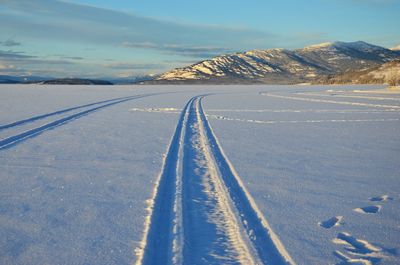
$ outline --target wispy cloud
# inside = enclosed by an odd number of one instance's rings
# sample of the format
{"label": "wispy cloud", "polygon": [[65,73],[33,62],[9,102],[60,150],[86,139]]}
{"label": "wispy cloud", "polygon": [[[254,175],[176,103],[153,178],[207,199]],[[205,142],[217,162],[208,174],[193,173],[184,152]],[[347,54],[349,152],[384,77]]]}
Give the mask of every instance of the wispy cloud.
{"label": "wispy cloud", "polygon": [[[53,0],[38,0],[34,1],[28,0],[1,0],[0,5],[9,10],[13,10],[18,12],[0,12],[2,19],[0,29],[16,32],[22,35],[37,38],[51,38],[62,40],[118,45],[124,42],[135,43],[151,43],[161,47],[167,44],[180,43],[185,43],[189,46],[229,47],[229,49],[242,49],[256,43],[270,44],[274,45],[274,36],[268,33],[249,29],[220,27],[208,25],[191,25],[174,22],[106,9],[96,7]],[[177,47],[170,47],[170,50],[177,53],[181,51],[186,55],[191,51]]]}
{"label": "wispy cloud", "polygon": [[67,66],[71,67],[76,65],[71,60],[61,59],[47,59],[32,55],[29,55],[25,53],[20,51],[5,50],[0,50],[0,75],[32,75],[32,73],[36,75],[40,74],[49,75],[56,73],[57,74],[64,74],[65,76],[65,71],[63,71]]}
{"label": "wispy cloud", "polygon": [[159,72],[169,69],[167,63],[140,63],[112,62],[100,64],[95,62],[91,62],[82,57],[67,56],[61,55],[53,55],[48,58],[44,58],[37,56],[28,55],[20,51],[5,50],[0,50],[0,75],[33,75],[61,77],[71,76],[72,77],[89,77],[96,78],[113,75],[118,76],[134,76],[137,74],[141,75],[150,72]]}
{"label": "wispy cloud", "polygon": [[3,75],[25,75],[29,72],[27,70],[17,66],[11,64],[1,63],[0,64],[0,74]]}
{"label": "wispy cloud", "polygon": [[75,56],[62,56],[61,58],[65,59],[76,60],[84,60],[84,58],[83,57]]}
{"label": "wispy cloud", "polygon": [[66,64],[72,64],[72,62],[68,60],[60,59],[47,59],[41,58],[37,56],[28,55],[23,52],[18,52],[10,50],[6,51],[4,51],[0,50],[0,59],[6,61],[10,62],[14,62],[26,64],[43,64],[54,65],[59,64],[57,65]]}
{"label": "wispy cloud", "polygon": [[187,46],[176,44],[162,44],[162,45],[154,43],[148,42],[141,43],[133,42],[123,42],[121,46],[129,48],[150,49],[158,50],[170,54],[177,54],[182,56],[186,56],[198,58],[206,58],[215,56],[224,53],[228,53],[233,51],[230,49],[220,47],[200,46]]}
{"label": "wispy cloud", "polygon": [[12,65],[7,65],[7,64],[0,63],[0,70],[6,70],[13,69],[16,67]]}
{"label": "wispy cloud", "polygon": [[11,39],[8,39],[4,41],[0,41],[0,43],[2,46],[9,47],[20,46],[21,44],[20,42],[16,41],[15,40],[10,38]]}
{"label": "wispy cloud", "polygon": [[149,63],[141,64],[123,63],[109,63],[107,64],[103,64],[100,66],[107,68],[113,69],[128,70],[138,70],[157,69],[164,68],[166,67],[160,64],[153,64]]}
{"label": "wispy cloud", "polygon": [[[0,31],[14,37],[0,42],[1,46],[11,48],[21,46],[26,51],[0,50],[0,57],[5,63],[25,68],[35,69],[38,73],[45,69],[52,69],[52,72],[63,74],[81,74],[85,72],[91,74],[110,74],[122,71],[136,73],[153,72],[159,72],[178,66],[184,57],[196,59],[208,58],[224,53],[246,49],[258,46],[274,46],[275,36],[265,32],[243,28],[225,27],[210,25],[203,25],[187,24],[92,6],[57,0],[0,0]],[[142,62],[128,64],[128,60]],[[113,58],[112,64],[107,64],[109,58]],[[48,55],[53,53],[64,54],[57,56]],[[172,63],[164,63],[167,58]],[[156,59],[161,63],[153,63]],[[142,55],[145,48],[146,55]],[[130,59],[124,57],[126,53]],[[65,72],[58,71],[65,68]],[[50,49],[45,48],[51,45]],[[72,52],[72,45],[75,52]]]}
{"label": "wispy cloud", "polygon": [[17,52],[10,50],[4,51],[0,50],[0,59],[17,60],[23,59],[27,59],[36,58],[36,56],[28,55],[23,52]]}

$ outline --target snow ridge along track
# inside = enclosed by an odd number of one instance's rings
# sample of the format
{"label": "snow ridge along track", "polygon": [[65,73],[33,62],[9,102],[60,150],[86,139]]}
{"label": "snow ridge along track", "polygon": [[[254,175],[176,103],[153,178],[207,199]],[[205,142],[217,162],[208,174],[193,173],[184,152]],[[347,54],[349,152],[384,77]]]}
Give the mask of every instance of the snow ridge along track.
{"label": "snow ridge along track", "polygon": [[137,264],[271,264],[275,265],[286,264],[295,264],[288,253],[263,216],[224,153],[209,124],[203,110],[201,101],[204,96],[198,96],[189,100],[181,114],[179,121],[167,153],[162,170],[155,188],[155,192],[150,216],[146,225],[142,248],[138,255]]}
{"label": "snow ridge along track", "polygon": [[[8,137],[4,139],[0,140],[0,150],[8,148],[17,144],[27,139],[35,136],[45,131],[62,125],[72,120],[77,119],[81,117],[89,114],[103,108],[109,107],[113,105],[136,99],[153,95],[154,94],[144,94],[142,95],[132,96],[123,98],[119,100],[110,100],[112,102],[82,111],[62,118],[32,129],[26,131],[13,136]],[[39,117],[43,118],[44,117],[50,116],[50,114],[46,115],[43,115],[20,121],[21,123],[15,122],[13,124],[21,125],[24,120],[26,122],[35,120],[40,119]],[[71,108],[67,110],[63,110],[62,112],[71,111],[71,110],[84,107],[83,105],[79,107]],[[89,104],[84,106],[89,106],[95,104],[100,104],[98,103]],[[103,102],[109,102],[108,100]],[[55,115],[53,112],[51,115]]]}

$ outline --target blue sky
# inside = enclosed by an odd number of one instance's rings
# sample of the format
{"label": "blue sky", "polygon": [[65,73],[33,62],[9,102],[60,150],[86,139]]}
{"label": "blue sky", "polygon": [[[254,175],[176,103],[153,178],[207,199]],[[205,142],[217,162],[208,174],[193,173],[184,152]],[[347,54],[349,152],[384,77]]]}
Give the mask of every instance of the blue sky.
{"label": "blue sky", "polygon": [[53,76],[58,77],[128,77],[138,75],[159,73],[175,67],[186,65],[221,54],[256,49],[264,49],[280,47],[292,49],[327,41],[355,41],[360,40],[387,47],[395,46],[400,43],[400,1],[396,0],[281,0],[277,1],[259,0],[206,0],[198,1],[168,0],[148,0],[144,1],[124,0],[116,1],[94,0],[0,0],[0,74]]}

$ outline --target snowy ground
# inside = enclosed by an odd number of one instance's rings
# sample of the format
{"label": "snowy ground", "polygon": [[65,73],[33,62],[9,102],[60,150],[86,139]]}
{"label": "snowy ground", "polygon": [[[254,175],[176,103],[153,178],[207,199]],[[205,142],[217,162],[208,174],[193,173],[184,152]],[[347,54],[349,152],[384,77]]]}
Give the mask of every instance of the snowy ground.
{"label": "snowy ground", "polygon": [[254,263],[295,264],[400,264],[400,137],[400,93],[377,93],[381,87],[365,86],[206,86],[73,86],[1,85],[0,94],[0,264],[169,264],[249,264]]}

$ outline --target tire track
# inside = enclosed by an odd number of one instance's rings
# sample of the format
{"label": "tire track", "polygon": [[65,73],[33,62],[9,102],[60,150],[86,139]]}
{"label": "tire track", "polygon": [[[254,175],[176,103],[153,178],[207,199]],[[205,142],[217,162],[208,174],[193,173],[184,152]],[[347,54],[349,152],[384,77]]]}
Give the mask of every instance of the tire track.
{"label": "tire track", "polygon": [[60,110],[53,112],[40,115],[25,119],[13,122],[8,124],[2,125],[0,125],[0,131],[6,129],[21,125],[35,121],[49,117],[56,115],[62,114],[68,112],[79,109],[96,105],[124,99],[131,98],[131,96],[129,97],[124,97],[116,98],[108,100],[101,101],[87,104],[73,107]]}
{"label": "tire track", "polygon": [[241,224],[223,181],[220,176],[218,166],[209,147],[209,142],[206,135],[203,121],[200,114],[200,97],[191,104],[186,127],[183,156],[182,203],[182,215],[184,236],[183,257],[183,264],[260,264],[258,256],[253,249]]}
{"label": "tire track", "polygon": [[204,96],[196,96],[189,101],[182,112],[168,150],[160,176],[155,188],[150,215],[147,220],[141,248],[138,252],[137,264],[287,264],[295,264],[261,213],[227,158],[212,131],[202,107],[201,101]]}
{"label": "tire track", "polygon": [[215,160],[218,165],[221,176],[232,200],[238,212],[247,234],[253,246],[256,250],[261,260],[265,264],[295,264],[276,234],[273,231],[271,227],[257,206],[254,200],[246,188],[229,160],[222,149],[204,113],[200,98],[199,111],[204,124],[205,129],[209,143],[210,148],[213,154]]}
{"label": "tire track", "polygon": [[297,95],[310,96],[324,97],[329,98],[329,97],[345,98],[352,98],[361,99],[376,100],[378,101],[383,100],[396,101],[400,101],[400,98],[398,97],[391,98],[389,97],[385,97],[367,96],[351,95],[343,94],[332,92],[325,94],[311,92],[308,92],[304,93],[296,93]]}
{"label": "tire track", "polygon": [[[179,171],[178,164],[180,149],[182,144],[182,137],[186,124],[189,108],[194,99],[193,97],[186,105],[182,112],[167,152],[160,175],[157,180],[150,208],[151,214],[146,221],[144,235],[140,249],[137,249],[138,258],[136,264],[174,264],[174,260],[178,264],[181,255],[180,251],[175,251],[173,247],[176,236],[173,231],[178,231],[182,233],[178,228],[180,222],[180,218],[175,206],[177,188],[176,183],[179,182],[178,177]],[[175,249],[181,247],[177,245]]]}
{"label": "tire track", "polygon": [[342,101],[330,100],[322,99],[308,98],[293,96],[288,96],[268,93],[264,92],[260,92],[260,95],[278,98],[302,101],[312,102],[321,103],[325,103],[343,105],[359,106],[366,107],[381,108],[392,109],[396,109],[396,110],[400,109],[400,106],[394,105],[377,104],[365,103],[358,102]]}
{"label": "tire track", "polygon": [[150,96],[155,94],[142,94],[144,95],[139,95],[126,98],[92,108],[64,117],[43,125],[26,131],[6,138],[1,140],[0,141],[0,150],[6,149],[16,145],[21,142],[38,135],[42,133],[47,130],[49,130],[62,125],[73,120],[75,120],[98,110],[131,100]]}

